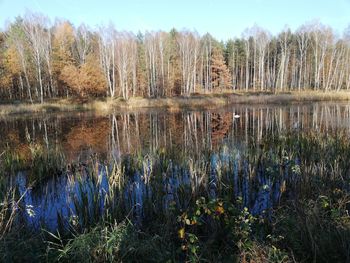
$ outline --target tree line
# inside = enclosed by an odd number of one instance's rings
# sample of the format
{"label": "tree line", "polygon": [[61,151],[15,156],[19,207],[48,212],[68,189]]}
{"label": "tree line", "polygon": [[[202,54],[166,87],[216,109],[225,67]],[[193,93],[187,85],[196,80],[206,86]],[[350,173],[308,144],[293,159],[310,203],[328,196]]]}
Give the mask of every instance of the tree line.
{"label": "tree line", "polygon": [[233,38],[225,42],[217,40],[209,34],[201,36],[196,32],[186,30],[178,31],[173,28],[170,32],[156,31],[135,34],[124,31],[117,31],[112,24],[92,29],[83,24],[75,28],[69,21],[56,19],[53,23],[44,15],[28,12],[22,17],[18,17],[0,33],[0,95],[2,99],[15,100],[38,101],[42,102],[46,99],[68,97],[121,97],[126,100],[135,96],[151,98],[183,95],[188,96],[194,93],[211,92],[221,92],[225,90],[266,91],[272,92],[309,89],[327,91],[336,91],[350,88],[350,26],[341,37],[336,35],[333,29],[318,22],[311,22],[303,25],[293,32],[287,27],[275,36],[257,25],[245,30],[240,37]]}

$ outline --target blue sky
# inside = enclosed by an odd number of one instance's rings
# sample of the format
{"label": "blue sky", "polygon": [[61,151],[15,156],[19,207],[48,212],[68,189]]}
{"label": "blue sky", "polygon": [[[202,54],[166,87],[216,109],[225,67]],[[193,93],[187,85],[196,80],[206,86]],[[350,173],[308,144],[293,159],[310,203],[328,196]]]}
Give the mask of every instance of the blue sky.
{"label": "blue sky", "polygon": [[108,24],[111,20],[118,30],[142,31],[147,30],[170,30],[171,28],[196,30],[201,34],[208,32],[217,38],[223,40],[240,35],[245,28],[253,26],[255,23],[275,34],[288,25],[294,30],[303,23],[314,20],[318,20],[322,23],[332,26],[340,35],[350,23],[350,0],[230,0],[178,0],[174,1],[160,0],[126,0],[122,1],[118,0],[29,0],[0,0],[0,27],[4,26],[6,21],[13,21],[14,17],[24,14],[26,10],[40,12],[48,16],[53,20],[56,17],[69,19],[75,26],[83,22],[93,27],[102,24]]}

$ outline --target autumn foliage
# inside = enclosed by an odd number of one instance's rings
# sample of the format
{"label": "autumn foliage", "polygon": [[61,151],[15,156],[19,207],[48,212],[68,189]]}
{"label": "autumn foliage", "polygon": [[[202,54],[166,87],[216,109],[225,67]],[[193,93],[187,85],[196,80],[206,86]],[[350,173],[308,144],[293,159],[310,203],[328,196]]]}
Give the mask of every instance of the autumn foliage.
{"label": "autumn foliage", "polygon": [[335,35],[332,29],[319,23],[310,23],[302,26],[294,32],[287,28],[274,37],[265,29],[255,26],[244,31],[241,38],[236,38],[223,42],[219,42],[209,34],[201,36],[197,33],[186,30],[180,31],[173,29],[169,32],[158,31],[135,34],[123,31],[117,31],[113,25],[103,26],[93,29],[83,24],[77,27],[65,20],[55,20],[54,24],[44,15],[28,12],[23,17],[19,17],[0,34],[0,99],[5,100],[43,101],[50,98],[69,97],[87,98],[100,96],[121,97],[126,100],[132,97],[139,96],[151,98],[175,96],[190,96],[194,93],[222,92],[224,90],[282,91],[310,89],[328,91],[350,89],[350,35],[346,32],[341,39]]}
{"label": "autumn foliage", "polygon": [[104,77],[100,69],[95,67],[92,62],[85,62],[82,66],[78,67],[71,65],[64,66],[60,74],[59,78],[62,83],[74,94],[82,97],[91,96],[102,96],[106,91],[105,86],[106,86]]}
{"label": "autumn foliage", "polygon": [[214,48],[212,53],[211,60],[211,77],[213,89],[227,89],[232,87],[232,79],[227,66],[226,66],[223,55],[222,54],[219,49],[215,48]]}

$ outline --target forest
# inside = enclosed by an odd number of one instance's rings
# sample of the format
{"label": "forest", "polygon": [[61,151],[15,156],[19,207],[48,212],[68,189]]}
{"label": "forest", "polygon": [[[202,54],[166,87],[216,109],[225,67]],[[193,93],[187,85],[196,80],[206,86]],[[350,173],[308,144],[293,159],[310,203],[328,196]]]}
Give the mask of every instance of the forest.
{"label": "forest", "polygon": [[[79,17],[85,10],[124,21],[115,10],[125,10],[125,20],[144,14],[155,16],[161,14],[162,30],[133,32],[121,30],[121,24],[101,24],[94,27],[29,11],[17,17],[17,3],[7,8],[5,16],[13,19],[0,29],[0,262],[260,262],[282,263],[297,262],[350,262],[350,25],[342,32],[316,20],[295,25],[299,15],[284,7],[291,14],[294,25],[272,33],[257,24],[222,40],[214,37],[221,29],[227,32],[229,25],[215,26],[218,32],[204,33],[186,29],[166,27],[167,21],[174,22],[161,11],[161,3],[146,2],[139,13],[125,2],[110,1],[110,5],[96,4],[113,11],[97,11],[85,1],[35,1],[48,14],[74,3],[80,11],[68,10]],[[313,10],[303,7],[307,17],[316,17],[323,13],[350,22],[347,14],[340,16],[342,7],[332,2],[338,11],[334,14],[324,3],[311,4]],[[202,1],[191,8],[191,3],[181,4],[177,1],[175,6],[188,10],[195,21],[195,11],[203,15],[210,5]],[[274,7],[266,12],[258,10],[264,17],[276,16],[273,23],[282,24],[281,13]],[[214,25],[214,15],[218,15],[221,23],[227,22],[221,12],[214,14],[210,9],[205,21]],[[252,19],[259,16],[251,9],[245,14],[242,6],[242,14]],[[227,18],[241,25],[245,22],[233,15]],[[182,13],[170,10],[180,18]],[[258,1],[251,1],[256,8]]]}
{"label": "forest", "polygon": [[180,96],[189,96],[196,93],[219,93],[225,91],[263,91],[276,92],[310,90],[325,91],[350,90],[350,27],[340,36],[330,27],[317,21],[306,23],[293,32],[287,26],[278,35],[273,35],[257,25],[247,28],[240,37],[235,37],[226,41],[219,41],[208,33],[201,35],[194,31],[172,29],[170,32],[156,31],[134,33],[117,30],[114,25],[100,26],[93,29],[83,23],[77,27],[67,20],[57,19],[53,22],[43,15],[29,12],[8,24],[0,34],[0,96],[3,101],[43,102],[55,98],[73,98],[120,97],[125,100],[134,97],[154,98]]}

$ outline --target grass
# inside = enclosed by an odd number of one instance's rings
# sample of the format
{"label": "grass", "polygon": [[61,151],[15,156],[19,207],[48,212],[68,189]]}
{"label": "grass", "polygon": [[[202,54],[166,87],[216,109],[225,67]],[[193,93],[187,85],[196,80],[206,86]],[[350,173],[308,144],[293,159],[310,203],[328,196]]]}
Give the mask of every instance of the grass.
{"label": "grass", "polygon": [[[101,182],[99,175],[100,160],[94,158],[79,168],[70,170],[79,185],[85,185],[88,181],[91,186],[90,203],[86,192],[81,193],[81,202],[76,202],[78,220],[67,229],[62,229],[58,232],[34,231],[15,223],[20,217],[21,203],[14,187],[9,190],[11,194],[2,196],[2,208],[0,226],[7,225],[11,215],[13,224],[11,228],[1,227],[0,252],[2,261],[114,262],[316,262],[348,262],[350,258],[350,137],[342,133],[323,135],[315,133],[297,133],[267,136],[258,145],[252,140],[244,151],[224,148],[216,152],[208,150],[197,154],[161,151],[144,155],[128,155],[107,168],[109,191],[106,196],[97,190]],[[280,194],[275,204],[264,208],[255,207],[254,196],[259,193]],[[140,200],[133,202],[137,189],[145,189]],[[47,162],[41,158],[50,167],[63,166],[61,161]],[[14,216],[9,214],[15,202],[19,208]],[[6,176],[1,176],[0,184],[6,190]],[[98,212],[102,199],[106,204],[102,214]],[[46,155],[42,150],[32,155]],[[142,199],[142,208],[137,204]]]}
{"label": "grass", "polygon": [[32,185],[39,184],[51,177],[62,174],[62,170],[67,164],[64,156],[61,152],[56,149],[49,148],[48,149],[42,145],[35,143],[30,142],[28,147],[29,149],[29,156],[24,157],[20,157],[17,153],[15,153],[9,148],[6,149],[1,159],[0,164],[2,167],[2,172],[3,176],[16,176],[18,172],[25,172],[29,180],[27,181]]}
{"label": "grass", "polygon": [[309,90],[308,91],[294,92],[280,92],[276,93],[266,92],[242,92],[244,91],[236,92],[228,91],[220,93],[197,93],[187,97],[160,98],[152,99],[142,98],[138,97],[132,98],[128,101],[120,101],[112,102],[112,107],[115,108],[125,109],[148,108],[154,108],[161,107],[173,110],[177,110],[185,108],[190,109],[207,109],[234,104],[248,104],[252,103],[259,104],[280,104],[297,102],[318,101],[346,101],[350,100],[350,92],[343,91],[337,92],[320,92]]}
{"label": "grass", "polygon": [[62,112],[81,111],[104,111],[108,109],[109,105],[108,100],[94,100],[82,102],[81,101],[66,99],[59,99],[57,100],[49,100],[41,104],[41,103],[14,103],[0,104],[0,115],[8,115],[40,113]]}
{"label": "grass", "polygon": [[99,99],[81,100],[67,99],[49,100],[43,104],[37,103],[32,104],[28,103],[9,103],[0,105],[0,115],[5,116],[11,114],[25,114],[58,112],[81,111],[109,112],[115,109],[125,110],[129,109],[150,108],[166,108],[170,110],[177,110],[185,108],[190,109],[209,109],[221,106],[236,104],[249,104],[253,103],[258,104],[278,104],[313,101],[346,101],[350,100],[350,92],[345,91],[333,92],[323,92],[307,90],[305,91],[279,92],[275,93],[267,92],[247,92],[241,91],[235,92],[229,91],[225,91],[218,93],[195,93],[188,97],[181,96],[166,98],[149,98],[133,97],[126,101],[120,98],[112,99]]}

